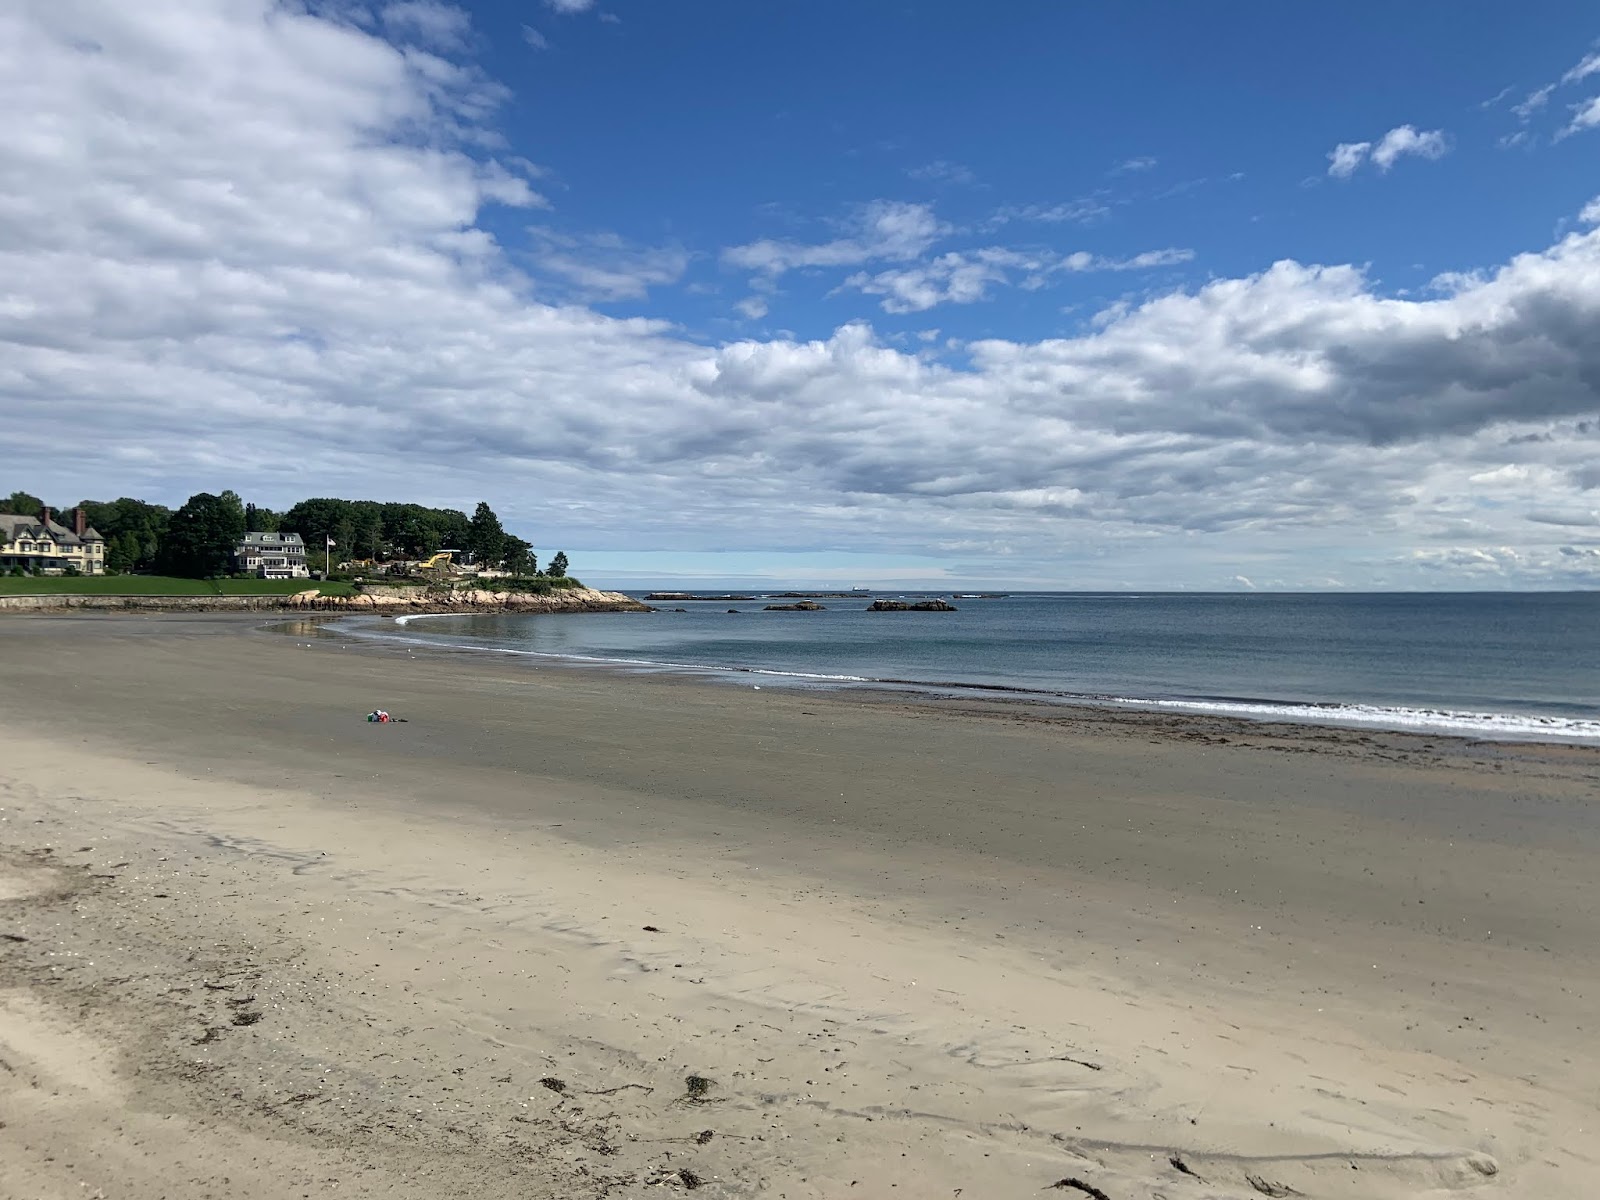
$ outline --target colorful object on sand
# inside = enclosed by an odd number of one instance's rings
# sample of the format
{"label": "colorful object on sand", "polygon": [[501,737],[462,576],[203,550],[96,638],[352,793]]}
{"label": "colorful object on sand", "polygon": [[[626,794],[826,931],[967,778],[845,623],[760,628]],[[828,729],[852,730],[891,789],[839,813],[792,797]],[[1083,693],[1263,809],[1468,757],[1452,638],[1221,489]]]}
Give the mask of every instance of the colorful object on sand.
{"label": "colorful object on sand", "polygon": [[391,715],[386,711],[379,709],[372,712],[367,715],[366,720],[370,723],[390,723],[392,720]]}

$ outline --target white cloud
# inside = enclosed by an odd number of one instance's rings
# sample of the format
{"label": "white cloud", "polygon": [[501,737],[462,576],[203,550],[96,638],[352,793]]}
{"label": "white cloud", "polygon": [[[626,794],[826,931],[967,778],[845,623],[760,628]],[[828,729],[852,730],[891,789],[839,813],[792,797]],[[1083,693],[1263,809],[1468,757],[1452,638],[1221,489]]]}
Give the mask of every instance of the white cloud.
{"label": "white cloud", "polygon": [[[1558,87],[1576,84],[1600,72],[1600,51],[1592,51],[1565,73],[1559,80],[1536,89],[1511,109],[1524,124],[1545,107]],[[1570,123],[1555,135],[1558,141],[1575,133],[1600,125],[1600,97],[1593,98],[1570,106],[1570,110],[1574,115]],[[1500,138],[1501,146],[1515,145],[1530,140],[1523,135],[1519,134]]]}
{"label": "white cloud", "polygon": [[1573,84],[1600,72],[1600,50],[1588,54],[1577,64],[1563,75],[1561,80],[1562,84]]}
{"label": "white cloud", "polygon": [[1600,225],[1600,195],[1587,204],[1579,214],[1579,219],[1584,223],[1592,225]]}
{"label": "white cloud", "polygon": [[[649,252],[591,237],[535,238],[531,281],[479,219],[486,204],[525,198],[521,176],[484,158],[497,88],[448,59],[266,0],[14,0],[0,15],[0,393],[0,471],[15,485],[63,500],[127,493],[169,502],[231,484],[259,503],[278,504],[315,492],[465,504],[490,496],[511,528],[569,548],[804,549],[823,544],[873,554],[971,554],[978,574],[1003,546],[1007,571],[1076,583],[1226,583],[1243,565],[1254,580],[1337,575],[1351,585],[1472,582],[1488,557],[1492,583],[1600,584],[1600,556],[1585,529],[1546,518],[1594,511],[1600,482],[1600,228],[1588,227],[1424,300],[1384,296],[1356,267],[1292,263],[1112,308],[1076,337],[968,342],[946,362],[930,344],[895,350],[858,322],[824,336],[701,342],[660,321],[610,318],[572,303],[543,303],[541,253],[566,253],[585,266]],[[747,265],[913,265],[944,231],[930,211],[869,213],[835,244],[777,246]],[[70,456],[59,454],[59,429],[90,431]],[[993,259],[1012,281],[1029,277],[1028,261]],[[610,288],[639,286],[640,270],[617,269]],[[293,447],[283,455],[240,454],[239,446]]]}
{"label": "white cloud", "polygon": [[769,303],[764,297],[757,295],[750,295],[735,303],[734,307],[741,315],[750,320],[758,320],[765,317],[769,311]]}
{"label": "white cloud", "polygon": [[1330,163],[1328,174],[1336,178],[1348,178],[1360,167],[1371,147],[1371,142],[1359,142],[1355,143],[1340,143],[1328,156]]}
{"label": "white cloud", "polygon": [[1110,210],[1107,205],[1094,198],[1082,198],[1077,200],[1052,204],[1035,204],[1019,206],[1006,206],[999,209],[984,223],[984,228],[992,230],[1014,222],[1031,222],[1049,224],[1072,223],[1088,224],[1108,214]]}
{"label": "white cloud", "polygon": [[1569,134],[1600,127],[1600,95],[1573,107],[1574,116],[1564,133]]}
{"label": "white cloud", "polygon": [[1540,88],[1531,93],[1521,102],[1511,107],[1512,111],[1519,119],[1526,121],[1545,106],[1554,90],[1556,85],[1552,84]]}
{"label": "white cloud", "polygon": [[691,257],[682,246],[644,247],[633,245],[614,233],[573,235],[538,226],[529,231],[533,239],[532,259],[535,271],[570,285],[570,298],[584,301],[642,299],[652,287],[674,284],[683,278]]}
{"label": "white cloud", "polygon": [[457,6],[436,0],[396,0],[381,9],[380,16],[387,31],[393,36],[414,41],[430,48],[448,52],[464,46],[471,27],[470,14]]}
{"label": "white cloud", "polygon": [[543,0],[547,7],[560,14],[569,15],[583,13],[593,8],[596,0]]}
{"label": "white cloud", "polygon": [[1113,169],[1113,173],[1129,173],[1146,171],[1155,167],[1158,161],[1155,157],[1141,156],[1127,159]]}
{"label": "white cloud", "polygon": [[1408,124],[1390,129],[1376,144],[1369,142],[1340,143],[1327,156],[1330,163],[1327,174],[1338,179],[1348,179],[1368,160],[1381,171],[1387,172],[1399,158],[1407,155],[1437,160],[1447,152],[1448,144],[1442,131],[1420,131]]}
{"label": "white cloud", "polygon": [[850,266],[879,259],[900,260],[916,258],[935,242],[949,233],[952,228],[934,215],[930,205],[878,200],[864,207],[852,220],[850,235],[819,244],[766,239],[726,249],[722,257],[727,265],[775,276],[790,270],[809,267]]}
{"label": "white cloud", "polygon": [[842,287],[884,297],[880,306],[887,312],[900,314],[927,310],[941,303],[967,304],[987,299],[992,287],[1016,285],[1032,291],[1044,287],[1058,274],[1097,271],[1132,271],[1174,265],[1193,260],[1192,250],[1169,249],[1147,252],[1123,259],[1108,258],[1081,251],[1064,255],[990,247],[981,249],[946,253],[926,262],[871,274],[860,272],[847,279]]}
{"label": "white cloud", "polygon": [[1408,155],[1433,160],[1440,158],[1447,152],[1448,146],[1441,130],[1419,131],[1410,125],[1403,125],[1390,130],[1371,151],[1372,162],[1382,171],[1388,171],[1399,158]]}
{"label": "white cloud", "polygon": [[521,28],[524,41],[533,48],[539,50],[548,49],[549,45],[548,39],[539,30],[524,24]]}

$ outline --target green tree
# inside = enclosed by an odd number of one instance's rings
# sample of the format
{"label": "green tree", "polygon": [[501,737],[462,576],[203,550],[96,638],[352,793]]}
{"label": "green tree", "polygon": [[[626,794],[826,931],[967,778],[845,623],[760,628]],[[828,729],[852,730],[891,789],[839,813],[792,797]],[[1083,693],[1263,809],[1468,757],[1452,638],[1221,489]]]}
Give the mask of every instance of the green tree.
{"label": "green tree", "polygon": [[501,563],[506,558],[506,535],[497,516],[486,502],[479,502],[469,525],[466,547],[480,565],[493,567]]}
{"label": "green tree", "polygon": [[537,560],[530,543],[514,535],[506,534],[504,542],[504,564],[511,573],[518,576],[529,576],[537,573]]}
{"label": "green tree", "polygon": [[19,490],[12,493],[4,501],[0,501],[0,511],[13,515],[29,516],[38,517],[43,506],[43,502],[40,498]]}
{"label": "green tree", "polygon": [[139,565],[142,555],[142,548],[138,536],[132,532],[125,532],[109,537],[107,542],[105,564],[107,568],[120,574],[132,571]]}
{"label": "green tree", "polygon": [[246,531],[244,508],[238,496],[229,490],[219,496],[206,493],[195,494],[171,517],[160,548],[159,565],[168,574],[191,578],[206,578],[220,576],[226,572],[236,543]]}
{"label": "green tree", "polygon": [[564,551],[559,551],[552,557],[546,571],[547,575],[551,577],[564,577],[567,573],[569,562],[568,558]]}
{"label": "green tree", "polygon": [[269,509],[259,507],[253,504],[247,504],[245,508],[246,529],[250,532],[278,532],[282,519],[281,515]]}

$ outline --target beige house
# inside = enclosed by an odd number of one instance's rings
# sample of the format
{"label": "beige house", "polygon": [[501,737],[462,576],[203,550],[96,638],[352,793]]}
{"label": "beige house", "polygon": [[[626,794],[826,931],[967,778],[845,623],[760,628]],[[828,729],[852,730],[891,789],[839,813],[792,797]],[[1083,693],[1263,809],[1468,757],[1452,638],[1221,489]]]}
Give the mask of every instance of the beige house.
{"label": "beige house", "polygon": [[0,571],[18,567],[47,574],[63,574],[71,566],[86,575],[104,574],[105,539],[88,525],[83,508],[74,509],[72,528],[63,526],[52,519],[50,508],[46,507],[37,515],[0,514]]}

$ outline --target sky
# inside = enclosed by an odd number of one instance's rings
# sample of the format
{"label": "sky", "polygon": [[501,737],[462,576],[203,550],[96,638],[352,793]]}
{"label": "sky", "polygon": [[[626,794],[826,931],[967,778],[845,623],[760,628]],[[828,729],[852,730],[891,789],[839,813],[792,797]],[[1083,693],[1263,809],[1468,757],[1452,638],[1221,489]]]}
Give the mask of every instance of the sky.
{"label": "sky", "polygon": [[1591,5],[1016,3],[701,0],[306,0],[10,0],[0,23],[0,484],[64,502],[129,495],[167,504],[228,487],[269,508],[318,494],[497,509],[506,527],[610,586],[787,584],[1152,590],[1564,588],[1600,586],[1600,21]]}

